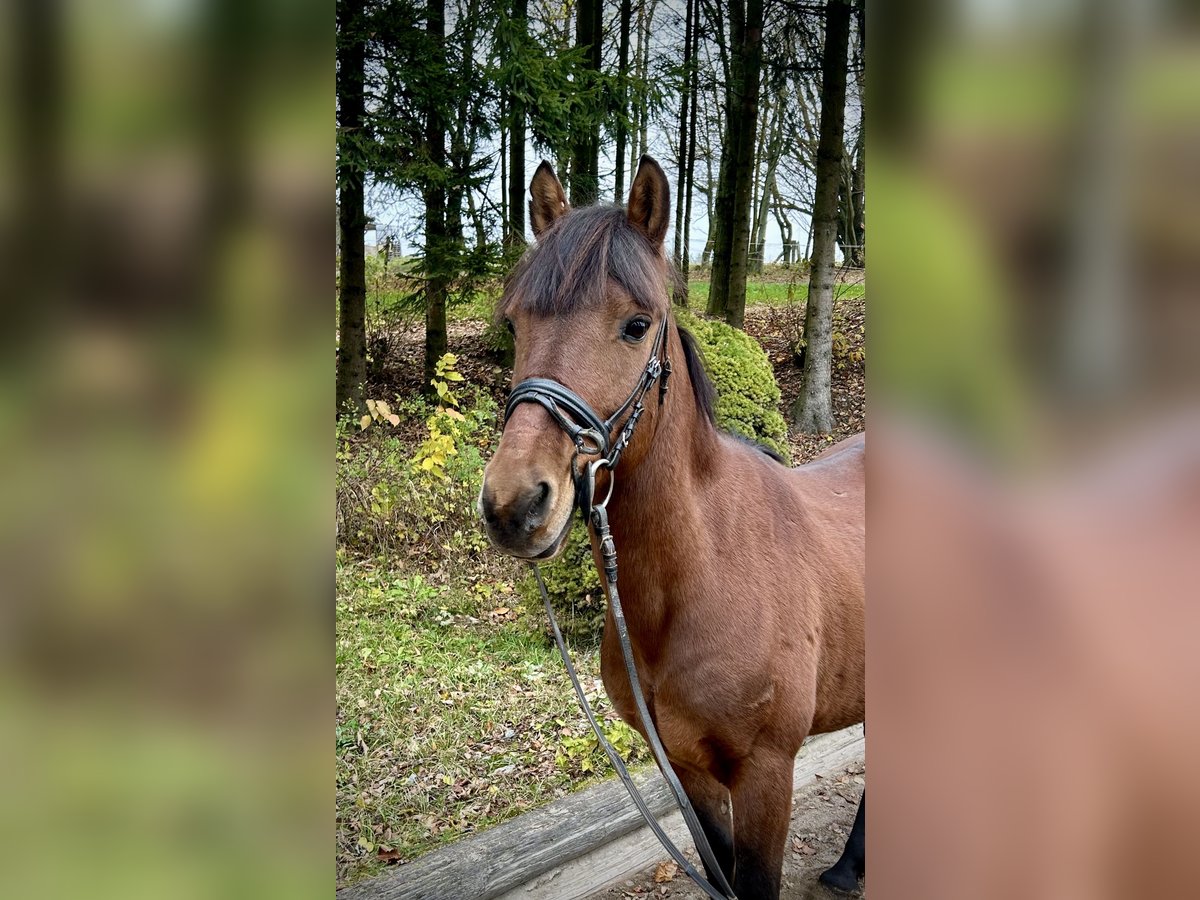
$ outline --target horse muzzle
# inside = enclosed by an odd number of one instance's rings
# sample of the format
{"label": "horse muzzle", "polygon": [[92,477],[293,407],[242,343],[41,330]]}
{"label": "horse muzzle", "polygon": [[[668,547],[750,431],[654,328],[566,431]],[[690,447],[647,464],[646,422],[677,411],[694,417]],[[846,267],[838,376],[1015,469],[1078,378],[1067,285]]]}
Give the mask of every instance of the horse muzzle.
{"label": "horse muzzle", "polygon": [[479,508],[489,540],[502,552],[518,558],[544,560],[557,555],[565,544],[570,528],[575,499],[571,491],[559,489],[548,479],[510,483],[503,479],[485,477],[479,503]]}

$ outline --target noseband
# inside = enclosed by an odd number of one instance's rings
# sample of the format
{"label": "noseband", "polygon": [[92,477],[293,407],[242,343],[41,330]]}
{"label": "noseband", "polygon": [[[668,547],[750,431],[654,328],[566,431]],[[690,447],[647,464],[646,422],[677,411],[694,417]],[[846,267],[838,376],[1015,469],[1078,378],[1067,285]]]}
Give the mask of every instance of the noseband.
{"label": "noseband", "polygon": [[[519,383],[510,394],[505,411],[505,425],[519,404],[531,402],[541,405],[576,446],[570,467],[577,503],[585,523],[592,519],[596,472],[601,468],[615,469],[644,411],[644,397],[655,382],[659,382],[659,406],[665,398],[671,367],[666,350],[666,330],[669,314],[660,323],[648,361],[637,384],[622,405],[608,419],[602,419],[584,399],[560,382],[547,378],[528,378]],[[597,456],[582,466],[578,464],[580,456]],[[628,412],[628,417],[613,437],[618,422]]]}
{"label": "noseband", "polygon": [[[643,413],[645,396],[657,380],[660,408],[665,398],[671,367],[666,348],[668,313],[659,325],[648,361],[638,382],[623,404],[609,417],[603,420],[582,397],[556,380],[534,377],[520,382],[510,394],[505,411],[505,426],[519,404],[532,402],[540,404],[576,446],[570,465],[577,505],[585,522],[592,526],[599,541],[609,602],[638,714],[653,753],[677,801],[694,842],[716,886],[703,877],[672,842],[646,804],[621,759],[597,721],[578,678],[555,617],[542,576],[536,564],[532,566],[559,651],[563,659],[581,707],[597,739],[649,827],[675,861],[712,900],[737,900],[710,846],[692,806],[667,757],[644,698],[633,657],[628,631],[617,587],[617,558],[606,509],[615,479],[615,469]],[[609,492],[601,503],[593,503],[596,474],[600,468],[609,468]],[[597,457],[580,465],[580,456]],[[622,426],[616,431],[619,419],[629,413]]]}

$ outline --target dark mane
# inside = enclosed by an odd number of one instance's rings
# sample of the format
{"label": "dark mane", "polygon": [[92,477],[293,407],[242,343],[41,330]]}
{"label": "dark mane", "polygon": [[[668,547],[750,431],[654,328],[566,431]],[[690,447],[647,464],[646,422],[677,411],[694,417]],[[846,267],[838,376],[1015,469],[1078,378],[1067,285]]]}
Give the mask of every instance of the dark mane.
{"label": "dark mane", "polygon": [[702,353],[693,335],[682,326],[677,326],[689,377],[692,387],[697,410],[708,423],[716,427],[715,405],[716,399],[716,389],[706,372],[703,363]]}
{"label": "dark mane", "polygon": [[568,314],[585,305],[603,301],[610,278],[624,288],[636,304],[649,312],[664,313],[669,309],[669,299],[664,281],[665,260],[654,252],[645,236],[629,222],[626,210],[620,206],[600,205],[574,210],[557,221],[522,258],[508,280],[504,295],[497,307],[497,315],[503,317],[513,306],[546,316]]}

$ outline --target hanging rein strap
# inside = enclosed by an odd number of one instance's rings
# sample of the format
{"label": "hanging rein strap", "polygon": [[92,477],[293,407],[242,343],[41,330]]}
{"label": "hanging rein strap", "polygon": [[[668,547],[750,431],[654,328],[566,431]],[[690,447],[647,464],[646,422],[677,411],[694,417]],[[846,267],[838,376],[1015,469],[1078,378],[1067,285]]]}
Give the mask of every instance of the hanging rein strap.
{"label": "hanging rein strap", "polygon": [[[695,844],[709,871],[715,873],[720,888],[715,887],[692,865],[659,824],[631,777],[620,755],[606,737],[595,716],[573,665],[551,605],[539,567],[531,563],[552,629],[556,644],[566,667],[579,703],[596,737],[642,817],[671,858],[712,900],[737,900],[715,858],[687,797],[668,762],[660,763],[663,774],[667,777]],[[645,707],[639,687],[634,691],[647,735],[653,735],[656,759],[661,746],[651,719],[641,711]],[[618,629],[622,631],[622,648],[628,670],[631,666],[631,656],[627,650],[628,638],[624,630],[624,618],[621,614]],[[635,674],[630,684],[637,684]]]}
{"label": "hanging rein strap", "polygon": [[[605,421],[600,418],[585,400],[563,385],[550,379],[539,378],[522,381],[513,391],[506,406],[505,423],[519,403],[534,402],[541,404],[577,447],[571,465],[577,503],[584,521],[591,524],[599,541],[608,596],[637,711],[653,754],[675,797],[697,849],[708,871],[715,874],[716,888],[696,870],[657,822],[627,771],[626,766],[601,729],[582,688],[554,614],[538,565],[532,565],[559,652],[563,659],[581,707],[597,739],[648,826],[672,858],[712,900],[736,900],[688,798],[671,765],[648,710],[641,689],[617,585],[617,559],[606,510],[616,466],[644,410],[644,397],[655,381],[659,381],[659,405],[663,402],[671,369],[666,353],[666,328],[668,317],[664,317],[657,333],[651,355],[637,386],[617,411]],[[609,468],[610,491],[600,504],[593,504],[596,472],[601,468]],[[611,433],[617,421],[628,412],[628,417],[614,440]],[[599,457],[578,466],[580,455]]]}

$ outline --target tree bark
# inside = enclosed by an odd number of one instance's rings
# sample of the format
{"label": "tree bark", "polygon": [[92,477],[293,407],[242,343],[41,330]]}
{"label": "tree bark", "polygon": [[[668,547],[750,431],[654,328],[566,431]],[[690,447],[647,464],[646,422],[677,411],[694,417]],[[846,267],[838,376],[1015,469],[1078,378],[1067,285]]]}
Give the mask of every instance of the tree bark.
{"label": "tree bark", "polygon": [[741,328],[744,320],[750,227],[750,206],[754,169],[754,139],[757,121],[762,50],[763,0],[747,0],[738,86],[740,91],[737,127],[741,135],[736,145],[738,154],[734,171],[733,209],[725,313],[725,321],[733,327]]}
{"label": "tree bark", "polygon": [[[642,77],[642,49],[645,44],[645,0],[637,0],[637,17],[634,35],[636,42],[633,48],[633,64],[634,83],[630,98],[630,120],[633,130],[629,136],[630,154],[628,176],[631,185],[636,175],[636,165],[638,160],[636,139],[640,129],[640,121],[645,109],[645,95]],[[618,198],[617,202],[623,202],[624,198]]]}
{"label": "tree bark", "polygon": [[[600,119],[596,115],[581,127],[573,145],[570,184],[570,201],[573,206],[579,207],[594,204],[599,198],[599,139]],[[586,67],[594,73],[599,74],[601,66],[602,34],[602,0],[579,0],[577,8],[576,31],[576,47],[586,49]]]}
{"label": "tree bark", "polygon": [[[508,100],[509,105],[508,222],[506,230],[506,246],[519,248],[525,246],[525,198],[526,111],[524,103],[510,93]],[[528,35],[528,0],[512,0],[512,19],[519,27],[523,37]]]}
{"label": "tree bark", "polygon": [[860,268],[865,267],[865,120],[860,126],[855,144],[854,153],[853,175],[851,183],[851,194],[852,214],[851,221],[853,241],[855,248],[851,256],[851,264]]}
{"label": "tree bark", "polygon": [[[449,284],[449,243],[446,224],[446,193],[443,181],[446,167],[445,126],[440,97],[431,92],[426,98],[426,152],[431,168],[439,170],[439,176],[427,179],[423,191],[425,209],[426,327],[423,390],[431,394],[436,363],[447,351],[446,303]],[[431,63],[441,72],[445,66],[445,0],[429,0],[427,26]]]}
{"label": "tree bark", "polygon": [[[705,196],[708,231],[705,244],[702,251],[701,265],[710,265],[712,261],[715,243],[715,234],[716,228],[714,210],[714,191],[711,153],[706,153],[706,167],[707,179],[703,192]],[[710,294],[711,292],[711,272],[710,274]]]}
{"label": "tree bark", "polygon": [[628,95],[630,36],[632,13],[632,0],[621,0],[618,75],[619,89],[616,135],[616,150],[614,202],[619,204],[625,201],[625,182],[626,148],[628,137],[627,119],[629,114],[629,104]]}
{"label": "tree bark", "polygon": [[692,220],[692,211],[694,176],[696,157],[696,139],[699,86],[698,57],[700,28],[699,17],[699,0],[694,0],[691,59],[692,60],[689,122],[688,147],[686,166],[686,183],[683,196],[676,201],[685,205],[683,231],[683,250],[681,268],[685,281],[690,267],[690,224]]}
{"label": "tree bark", "polygon": [[813,248],[804,332],[806,347],[801,393],[793,407],[791,418],[793,426],[806,433],[827,433],[833,430],[831,387],[832,345],[832,321],[838,210],[838,194],[842,168],[846,70],[850,15],[850,4],[844,0],[828,0],[826,7],[824,48],[822,58],[821,110],[817,156],[816,187],[812,220]]}
{"label": "tree bark", "polygon": [[[741,53],[745,29],[745,0],[729,0],[730,37],[728,54],[730,58],[726,69],[725,112],[718,180],[713,207],[712,236],[713,240],[712,267],[707,312],[713,316],[724,316],[728,303],[733,242],[732,229],[735,172],[740,134],[732,123],[740,117],[740,103]],[[720,30],[722,24],[718,21],[709,25]],[[719,50],[725,50],[723,41],[719,43]]]}
{"label": "tree bark", "polygon": [[695,0],[687,0],[682,65],[682,85],[680,94],[679,131],[677,149],[677,170],[678,174],[675,209],[674,259],[677,267],[683,268],[683,242],[685,204],[683,200],[686,191],[688,118],[690,99],[690,92],[693,88],[692,63],[691,51],[692,47],[693,15]]}
{"label": "tree bark", "polygon": [[776,183],[772,183],[772,212],[780,230],[782,245],[782,251],[780,257],[785,267],[789,267],[793,261],[794,248],[793,233],[793,227],[790,219],[787,215]]}
{"label": "tree bark", "polygon": [[[640,76],[643,87],[649,78],[650,38],[653,27],[653,22],[658,0],[651,0],[650,4],[645,13],[641,53]],[[631,175],[631,183],[636,171],[636,167],[640,157],[648,153],[648,130],[649,114],[645,87],[641,91],[641,107],[639,121],[639,151],[636,158],[632,160]]]}
{"label": "tree bark", "polygon": [[750,222],[750,233],[748,243],[748,271],[753,272],[761,271],[761,253],[759,244],[758,225],[762,202],[765,197],[765,179],[764,168],[768,155],[767,149],[770,108],[769,101],[760,101],[760,107],[763,115],[759,116],[758,129],[754,146],[751,181]]}
{"label": "tree bark", "polygon": [[510,185],[507,168],[508,164],[508,130],[507,123],[508,113],[505,97],[501,96],[500,101],[499,135],[500,203],[500,212],[502,227],[502,237],[506,244],[509,239],[511,221],[508,210]]}
{"label": "tree bark", "polygon": [[755,208],[752,236],[751,270],[757,273],[762,273],[765,260],[765,241],[768,216],[773,197],[776,192],[776,172],[782,150],[782,119],[784,108],[784,98],[780,93],[776,97],[769,121],[764,119],[759,153],[762,171],[761,188]]}
{"label": "tree bark", "polygon": [[364,235],[366,224],[364,182],[365,163],[361,150],[365,113],[365,29],[361,21],[363,3],[343,0],[337,4],[338,23],[344,37],[338,49],[340,59],[336,79],[338,110],[337,150],[338,219],[340,244],[339,336],[335,388],[336,411],[360,415],[364,407],[364,384],[366,377],[365,307],[366,287]]}

